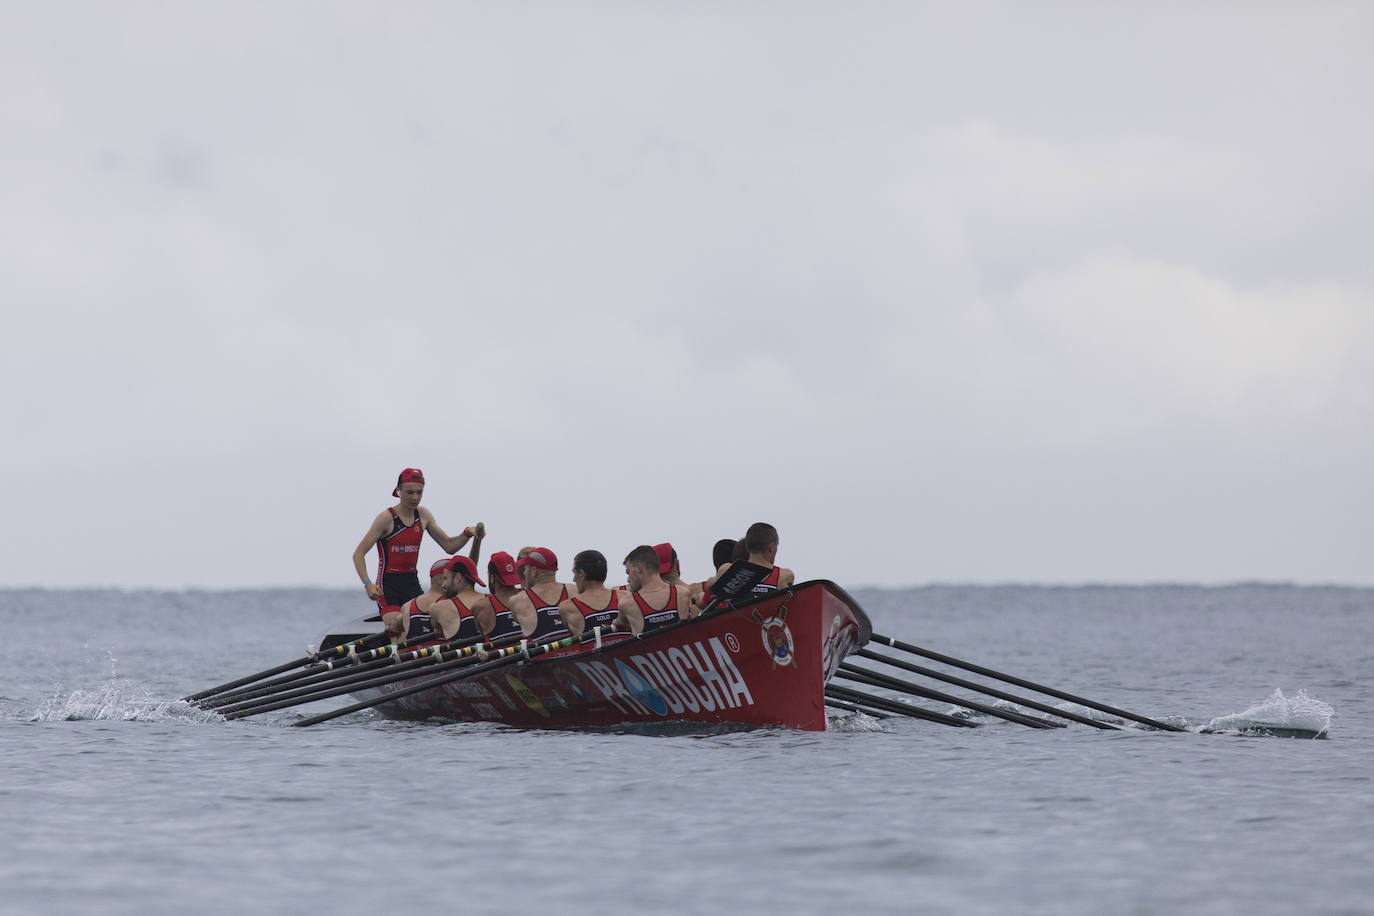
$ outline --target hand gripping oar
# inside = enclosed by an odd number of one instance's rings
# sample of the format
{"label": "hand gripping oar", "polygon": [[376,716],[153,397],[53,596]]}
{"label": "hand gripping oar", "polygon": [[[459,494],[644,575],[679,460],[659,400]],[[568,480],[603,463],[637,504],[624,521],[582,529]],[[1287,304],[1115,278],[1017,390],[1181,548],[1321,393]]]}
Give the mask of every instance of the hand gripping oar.
{"label": "hand gripping oar", "polygon": [[[331,661],[323,671],[308,669],[212,697],[200,704],[206,709],[215,709],[246,704],[250,701],[266,702],[268,697],[279,694],[284,697],[287,690],[313,685],[391,664],[426,656],[433,653],[418,654],[418,649],[401,654],[411,646],[435,640],[437,634],[429,633],[395,645],[384,645],[360,654],[347,656],[345,668],[336,668]],[[461,640],[453,639],[431,648],[456,649],[483,642],[486,637],[476,636]]]}
{"label": "hand gripping oar", "polygon": [[386,634],[376,634],[332,647],[320,652],[312,652],[304,657],[200,692],[183,698],[183,702],[194,703],[202,699],[303,666],[346,656],[351,649],[355,649],[380,638],[386,638]]}
{"label": "hand gripping oar", "polygon": [[434,688],[461,679],[473,676],[529,658],[600,637],[601,628],[597,627],[576,637],[570,635],[554,641],[531,646],[526,643],[498,650],[491,654],[497,657],[493,660],[435,677],[425,678],[418,683],[386,694],[375,699],[358,702],[342,708],[323,713],[292,723],[296,727],[308,726],[372,707],[389,701]]}
{"label": "hand gripping oar", "polygon": [[882,687],[940,701],[1034,728],[1051,728],[1064,727],[1062,723],[1050,721],[996,708],[976,701],[963,699],[937,691],[931,690],[855,666],[847,662],[841,662],[837,676],[859,681],[868,685]]}
{"label": "hand gripping oar", "polygon": [[834,684],[830,684],[825,687],[825,697],[859,704],[893,713],[922,719],[956,727],[977,727],[977,723],[881,697],[872,695]]}
{"label": "hand gripping oar", "polygon": [[1132,713],[1104,704],[1099,703],[1045,686],[921,648],[889,637],[873,634],[870,640],[901,650],[982,675],[1072,702],[1165,731],[1182,732],[1186,729]]}
{"label": "hand gripping oar", "polygon": [[1017,696],[995,688],[969,681],[928,668],[883,655],[867,649],[860,649],[850,654],[875,660],[941,681],[976,691],[1046,713],[1105,730],[1121,730],[1121,726],[1063,710],[1029,699]]}
{"label": "hand gripping oar", "polygon": [[[287,691],[265,698],[233,705],[217,710],[225,719],[231,720],[328,698],[359,689],[380,685],[418,675],[417,669],[423,668],[428,672],[447,669],[470,662],[475,655],[483,651],[482,647],[476,645],[454,650],[446,650],[440,647],[426,647],[416,650],[392,664],[383,666],[385,672],[344,669],[326,683]],[[503,643],[510,641],[509,637],[497,641]]]}

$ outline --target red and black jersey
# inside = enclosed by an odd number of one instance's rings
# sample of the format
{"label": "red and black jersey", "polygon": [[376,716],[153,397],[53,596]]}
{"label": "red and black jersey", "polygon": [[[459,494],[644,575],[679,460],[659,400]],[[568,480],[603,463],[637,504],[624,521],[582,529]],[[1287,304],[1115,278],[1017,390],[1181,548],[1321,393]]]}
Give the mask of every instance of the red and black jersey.
{"label": "red and black jersey", "polygon": [[612,590],[609,605],[603,610],[594,610],[576,598],[571,599],[574,604],[583,615],[585,628],[584,632],[598,626],[605,627],[613,623],[619,614],[618,603],[619,592]]}
{"label": "red and black jersey", "polygon": [[465,640],[482,635],[474,614],[456,596],[450,599],[457,608],[460,619],[458,630],[450,639],[455,640]]}
{"label": "red and black jersey", "polygon": [[631,593],[642,614],[644,621],[644,633],[665,626],[678,621],[678,611],[677,586],[670,586],[669,598],[665,607],[661,609],[654,609],[636,592]]}
{"label": "red and black jersey", "polygon": [[494,623],[492,631],[487,634],[487,640],[491,641],[504,636],[521,633],[521,627],[512,610],[501,602],[494,593],[487,596],[491,603],[494,614]]}
{"label": "red and black jersey", "polygon": [[408,525],[403,523],[394,507],[388,509],[393,519],[393,527],[390,533],[380,538],[377,543],[378,555],[378,567],[376,581],[381,584],[387,574],[416,572],[418,556],[424,532],[424,524],[417,510],[414,524]]}
{"label": "red and black jersey", "polygon": [[408,627],[406,635],[406,639],[415,639],[433,631],[430,614],[425,610],[420,609],[417,598],[408,600],[399,610],[408,611]]}
{"label": "red and black jersey", "polygon": [[779,590],[780,574],[780,568],[774,565],[767,576],[760,582],[754,585],[752,589],[752,593],[757,594],[765,594]]}
{"label": "red and black jersey", "polygon": [[559,604],[568,599],[567,588],[563,585],[559,597],[551,604],[543,604],[541,599],[534,590],[527,589],[525,593],[534,605],[537,616],[536,626],[529,639],[543,639],[549,637],[569,635],[569,631],[558,613]]}

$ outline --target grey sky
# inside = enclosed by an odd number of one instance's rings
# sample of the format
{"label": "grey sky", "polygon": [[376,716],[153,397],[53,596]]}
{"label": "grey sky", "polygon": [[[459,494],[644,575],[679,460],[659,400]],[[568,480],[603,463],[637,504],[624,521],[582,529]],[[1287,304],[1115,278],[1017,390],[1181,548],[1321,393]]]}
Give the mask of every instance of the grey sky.
{"label": "grey sky", "polygon": [[331,4],[7,4],[0,8],[0,295],[6,318],[0,421],[9,432],[1,459],[11,523],[0,541],[0,585],[353,585],[348,556],[405,465],[428,474],[426,502],[450,531],[484,518],[492,549],[598,547],[615,562],[637,543],[673,540],[694,576],[706,573],[711,543],[763,518],[782,529],[781,563],[846,585],[965,581],[1224,581],[1247,579],[1374,583],[1374,269],[1374,129],[1370,122],[1374,9],[1365,4]]}

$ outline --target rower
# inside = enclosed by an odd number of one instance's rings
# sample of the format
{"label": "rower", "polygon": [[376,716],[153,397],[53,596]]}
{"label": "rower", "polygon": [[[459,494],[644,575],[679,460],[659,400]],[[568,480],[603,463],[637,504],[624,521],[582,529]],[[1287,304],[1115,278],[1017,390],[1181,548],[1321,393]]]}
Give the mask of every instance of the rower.
{"label": "rower", "polygon": [[629,586],[628,594],[622,594],[619,605],[619,614],[616,621],[616,629],[628,630],[635,635],[641,635],[693,616],[687,590],[664,581],[659,572],[660,564],[659,555],[651,545],[641,545],[630,552],[623,561]]}
{"label": "rower", "polygon": [[553,551],[545,547],[529,548],[525,556],[515,563],[525,589],[510,607],[519,623],[524,636],[531,639],[543,639],[547,637],[567,635],[568,631],[558,613],[560,604],[568,599],[568,587],[556,580],[558,561]]}
{"label": "rower", "polygon": [[434,602],[429,609],[432,628],[446,640],[465,640],[482,635],[473,610],[485,597],[476,591],[475,586],[487,584],[478,576],[477,567],[471,558],[464,556],[454,556],[443,562],[447,576],[445,596]]}
{"label": "rower", "polygon": [[792,570],[774,565],[779,543],[778,533],[775,527],[769,523],[758,522],[750,526],[746,533],[744,543],[748,562],[772,568],[769,574],[762,582],[755,585],[752,590],[754,594],[766,594],[792,585],[796,579]]}
{"label": "rower", "polygon": [[432,631],[431,610],[433,605],[446,596],[449,585],[448,572],[450,557],[434,562],[430,569],[430,588],[418,596],[405,602],[401,607],[389,610],[383,614],[383,621],[386,631],[392,634],[392,643],[398,643],[404,639],[412,639]]}
{"label": "rower", "polygon": [[492,554],[487,568],[490,594],[482,601],[470,606],[480,628],[489,641],[522,632],[521,627],[511,607],[524,595],[520,587],[521,581],[515,558],[505,550]]}
{"label": "rower", "polygon": [[659,572],[661,577],[671,585],[687,587],[688,583],[682,582],[680,565],[678,555],[670,542],[664,542],[653,547],[659,559]]}
{"label": "rower", "polygon": [[612,626],[619,613],[619,593],[605,588],[605,582],[609,566],[602,552],[588,549],[576,554],[573,561],[573,584],[578,594],[560,603],[558,610],[560,617],[572,636],[580,636],[589,628]]}
{"label": "rower", "polygon": [[[708,606],[713,599],[710,588],[736,563],[746,562],[756,564],[769,570],[767,575],[750,589],[751,595],[764,595],[791,586],[795,580],[794,571],[774,565],[779,542],[776,528],[770,524],[759,522],[750,526],[744,538],[734,544],[731,562],[722,566],[715,577],[706,581],[702,592],[694,597],[693,602],[698,612]],[[737,601],[748,600],[747,595]]]}

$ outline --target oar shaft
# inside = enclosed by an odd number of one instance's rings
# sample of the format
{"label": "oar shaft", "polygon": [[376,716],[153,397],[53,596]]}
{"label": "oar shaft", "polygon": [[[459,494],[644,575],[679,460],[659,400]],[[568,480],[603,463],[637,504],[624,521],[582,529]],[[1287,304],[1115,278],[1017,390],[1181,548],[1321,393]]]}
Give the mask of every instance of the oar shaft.
{"label": "oar shaft", "polygon": [[[419,650],[414,658],[384,667],[386,672],[378,674],[370,671],[350,674],[346,668],[343,675],[324,684],[287,692],[257,701],[236,705],[218,711],[227,719],[235,719],[329,698],[353,691],[382,685],[470,664],[478,660],[476,646],[466,646],[445,659],[444,652],[436,647]],[[520,638],[516,636],[498,639],[492,646],[512,642]]]}
{"label": "oar shaft", "polygon": [[871,640],[904,651],[910,652],[945,664],[1072,702],[1165,731],[1185,731],[1185,729],[1090,700],[935,652],[885,636],[871,634]]}
{"label": "oar shaft", "polygon": [[[390,664],[395,664],[403,651],[426,642],[435,642],[435,633],[427,633],[396,645],[386,644],[357,655],[346,656],[348,663],[346,668],[329,667],[322,671],[308,670],[282,676],[266,682],[219,694],[202,705],[208,708],[221,708],[265,697],[293,687],[298,688]],[[444,649],[457,649],[483,642],[485,638],[481,635],[460,640],[451,640],[440,645]],[[412,660],[418,656],[411,654],[401,661]]]}
{"label": "oar shaft", "polygon": [[868,694],[832,683],[825,687],[825,696],[856,703],[893,713],[935,722],[955,727],[976,727],[976,723],[908,704]]}
{"label": "oar shaft", "polygon": [[876,686],[908,693],[913,695],[948,703],[1033,728],[1063,727],[1061,723],[1044,720],[997,708],[975,701],[960,698],[938,691],[931,690],[852,665],[846,661],[838,666],[837,676],[858,680],[871,686]]}
{"label": "oar shaft", "polygon": [[420,692],[441,686],[456,680],[474,676],[518,661],[522,658],[529,658],[592,639],[600,628],[595,628],[579,637],[568,636],[548,643],[543,643],[532,646],[516,646],[495,650],[499,657],[471,668],[424,679],[418,683],[386,694],[374,699],[361,701],[342,708],[313,716],[293,723],[297,727],[309,726]]}
{"label": "oar shaft", "polygon": [[1063,710],[1029,699],[1017,696],[986,685],[979,684],[922,666],[910,663],[862,648],[851,654],[878,661],[957,686],[981,692],[988,695],[1056,716],[1105,730],[1119,730],[1119,726]]}
{"label": "oar shaft", "polygon": [[222,684],[183,698],[184,702],[195,703],[202,699],[300,667],[334,658],[339,658],[347,655],[349,649],[367,644],[380,638],[385,638],[385,634],[374,634],[309,655],[257,673]]}

